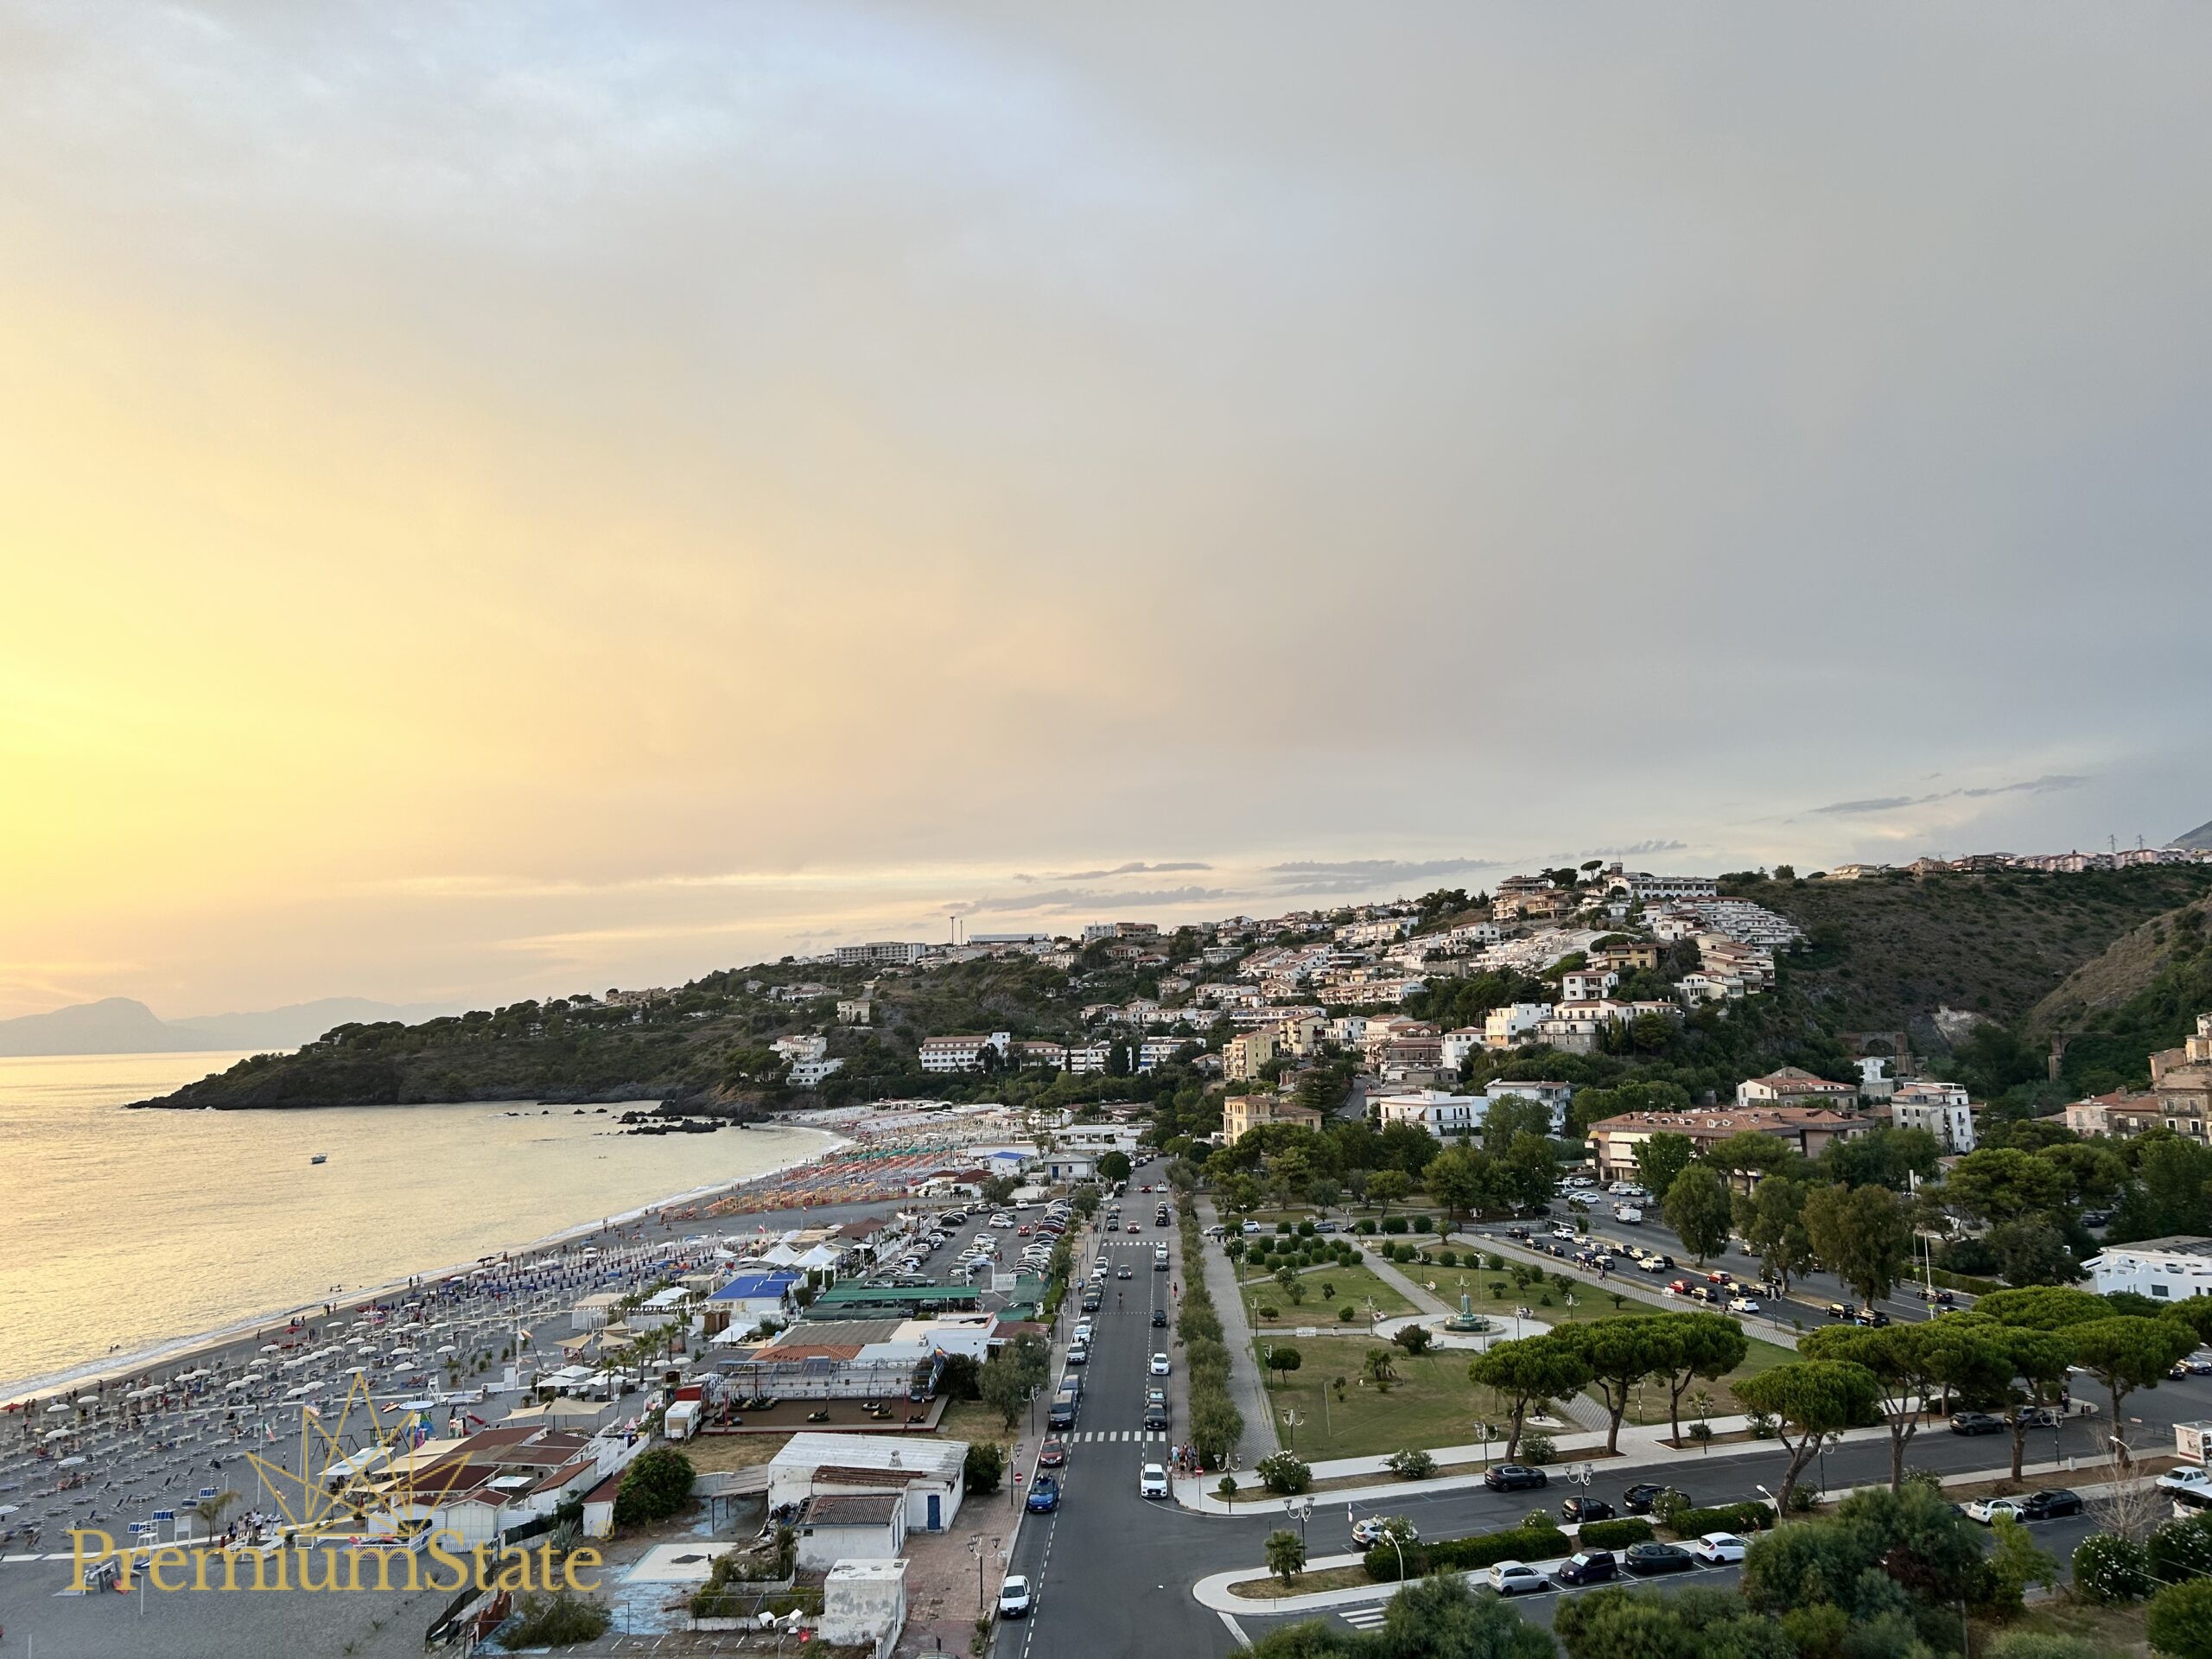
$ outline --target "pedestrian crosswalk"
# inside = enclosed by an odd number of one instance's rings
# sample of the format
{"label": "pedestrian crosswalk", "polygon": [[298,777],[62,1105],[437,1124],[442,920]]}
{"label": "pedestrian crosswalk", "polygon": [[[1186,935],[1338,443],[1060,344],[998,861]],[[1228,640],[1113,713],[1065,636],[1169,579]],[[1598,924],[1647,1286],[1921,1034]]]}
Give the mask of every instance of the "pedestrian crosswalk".
{"label": "pedestrian crosswalk", "polygon": [[1166,1446],[1169,1437],[1165,1433],[1143,1431],[1110,1430],[1107,1431],[1091,1431],[1065,1434],[1061,1438],[1071,1444],[1116,1442],[1126,1442]]}
{"label": "pedestrian crosswalk", "polygon": [[1339,1615],[1346,1623],[1361,1630],[1369,1630],[1380,1628],[1385,1623],[1385,1610],[1380,1606],[1361,1606],[1341,1610]]}

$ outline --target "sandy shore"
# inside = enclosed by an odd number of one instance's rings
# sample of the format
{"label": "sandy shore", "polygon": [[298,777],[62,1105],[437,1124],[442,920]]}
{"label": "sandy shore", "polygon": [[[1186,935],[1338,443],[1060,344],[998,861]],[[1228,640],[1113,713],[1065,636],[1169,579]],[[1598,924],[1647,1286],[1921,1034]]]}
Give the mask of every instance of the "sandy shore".
{"label": "sandy shore", "polygon": [[[126,1354],[106,1356],[39,1376],[0,1382],[0,1406],[36,1402],[109,1383],[153,1380],[156,1373],[192,1369],[219,1359],[251,1357],[273,1332],[296,1319],[353,1318],[361,1310],[422,1286],[460,1278],[487,1261],[510,1261],[592,1239],[619,1235],[656,1243],[741,1218],[738,1212],[703,1221],[699,1212],[708,1205],[752,1196],[766,1197],[810,1166],[833,1161],[855,1143],[833,1131],[793,1122],[775,1127],[815,1134],[826,1144],[773,1168],[731,1181],[711,1183],[607,1217],[545,1234],[483,1257],[430,1266],[406,1277],[325,1298],[289,1304],[248,1319],[183,1336]],[[834,1207],[858,1216],[900,1200],[891,1196],[853,1204],[741,1212],[745,1223],[773,1227],[824,1220]]]}

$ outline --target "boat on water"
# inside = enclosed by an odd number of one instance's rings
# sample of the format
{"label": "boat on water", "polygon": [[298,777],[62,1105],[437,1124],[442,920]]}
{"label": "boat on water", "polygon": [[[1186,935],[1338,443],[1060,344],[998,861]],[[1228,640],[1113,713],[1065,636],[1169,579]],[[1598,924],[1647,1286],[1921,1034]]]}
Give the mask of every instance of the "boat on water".
{"label": "boat on water", "polygon": [[312,1165],[322,1165],[327,1161],[327,1154],[318,1153],[311,1155],[310,1161]]}

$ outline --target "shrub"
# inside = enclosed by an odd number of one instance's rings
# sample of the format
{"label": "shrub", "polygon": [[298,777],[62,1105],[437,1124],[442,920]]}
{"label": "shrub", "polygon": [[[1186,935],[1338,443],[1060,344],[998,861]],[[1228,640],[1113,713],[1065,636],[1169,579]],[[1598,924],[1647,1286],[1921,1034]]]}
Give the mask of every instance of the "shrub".
{"label": "shrub", "polygon": [[2212,1659],[2212,1580],[2198,1578],[2169,1585],[2151,1599],[2146,1619],[2146,1630],[2152,1650],[2174,1659]]}
{"label": "shrub", "polygon": [[1454,1268],[1459,1264],[1459,1255],[1457,1251],[1450,1248],[1444,1248],[1436,1252],[1435,1260],[1440,1266],[1448,1268]]}
{"label": "shrub", "polygon": [[2200,1515],[2164,1524],[2152,1534],[2147,1545],[2147,1568],[2150,1577],[2158,1583],[2169,1584],[2212,1572],[2212,1516]]}
{"label": "shrub", "polygon": [[1424,1449],[1408,1448],[1395,1452],[1387,1460],[1386,1466],[1402,1478],[1411,1480],[1425,1479],[1433,1474],[1436,1465],[1433,1457]]}
{"label": "shrub", "polygon": [[1406,1217],[1399,1215],[1385,1218],[1382,1224],[1382,1233],[1392,1235],[1404,1235],[1408,1230],[1408,1223]]}
{"label": "shrub", "polygon": [[1316,1236],[1314,1223],[1311,1220],[1301,1220],[1297,1224],[1296,1231],[1299,1236],[1310,1239]]}
{"label": "shrub", "polygon": [[611,1614],[599,1604],[585,1601],[564,1592],[550,1598],[533,1594],[524,1597],[518,1608],[523,1622],[507,1633],[506,1640],[519,1646],[538,1648],[570,1646],[596,1641],[611,1625]]}
{"label": "shrub", "polygon": [[[1541,1528],[1526,1527],[1409,1547],[1404,1550],[1405,1570],[1409,1576],[1424,1576],[1431,1571],[1463,1571],[1488,1567],[1504,1560],[1543,1560],[1571,1553],[1573,1542],[1554,1525]],[[1399,1553],[1386,1543],[1368,1550],[1363,1565],[1369,1576],[1378,1581],[1395,1581],[1399,1573]]]}
{"label": "shrub", "polygon": [[2098,1534],[2087,1538],[2076,1549],[2072,1559],[2073,1584],[2081,1599],[2093,1605],[2116,1605],[2142,1600],[2150,1591],[2147,1553],[2142,1545],[2117,1534]]}
{"label": "shrub", "polygon": [[1662,1521],[1681,1537],[1693,1537],[1716,1531],[1745,1533],[1771,1529],[1775,1520],[1775,1511],[1764,1501],[1753,1500],[1731,1504],[1701,1508],[1688,1506],[1686,1502],[1675,1509],[1671,1516],[1662,1516]]}
{"label": "shrub", "polygon": [[1373,1219],[1363,1217],[1355,1222],[1354,1225],[1356,1233],[1363,1236],[1373,1236],[1376,1230],[1376,1224]]}
{"label": "shrub", "polygon": [[1256,1305],[1255,1313],[1262,1320],[1272,1322],[1280,1317],[1280,1310],[1276,1306],[1268,1304]]}
{"label": "shrub", "polygon": [[1522,1438],[1520,1448],[1521,1461],[1529,1465],[1541,1466],[1550,1464],[1556,1456],[1555,1444],[1551,1435],[1541,1430],[1525,1432]]}
{"label": "shrub", "polygon": [[1357,1306],[1351,1304],[1344,1304],[1338,1310],[1338,1316],[1341,1322],[1356,1322],[1360,1316]]}
{"label": "shrub", "polygon": [[1310,1466],[1290,1452],[1281,1452],[1262,1459],[1254,1467],[1267,1491],[1280,1496],[1302,1494],[1311,1487],[1312,1477]]}
{"label": "shrub", "polygon": [[1412,1230],[1418,1234],[1428,1234],[1432,1230],[1433,1224],[1431,1217],[1425,1214],[1412,1217]]}
{"label": "shrub", "polygon": [[1675,1518],[1694,1508],[1686,1493],[1669,1487],[1662,1491],[1654,1500],[1651,1511],[1654,1517],[1662,1524],[1681,1530],[1675,1524]]}
{"label": "shrub", "polygon": [[1650,1522],[1643,1518],[1633,1516],[1586,1523],[1579,1529],[1578,1541],[1585,1548],[1615,1549],[1650,1540],[1654,1535]]}
{"label": "shrub", "polygon": [[1277,1236],[1288,1236],[1292,1234],[1293,1229],[1290,1224],[1287,1221],[1279,1221],[1275,1224],[1274,1230]]}
{"label": "shrub", "polygon": [[1003,1447],[994,1441],[977,1440],[969,1444],[963,1463],[963,1491],[969,1495],[994,1493],[1001,1490],[1005,1471],[1006,1456]]}
{"label": "shrub", "polygon": [[1777,1421],[1772,1414],[1761,1410],[1754,1410],[1746,1414],[1747,1426],[1753,1439],[1761,1440],[1774,1438],[1777,1431]]}
{"label": "shrub", "polygon": [[2086,1639],[2050,1632],[2023,1630],[1999,1634],[1984,1650],[1984,1659],[2101,1659],[2101,1650]]}
{"label": "shrub", "polygon": [[645,1452],[628,1466],[616,1496],[613,1518],[617,1525],[628,1525],[667,1518],[686,1507],[695,1479],[695,1468],[687,1457],[672,1448],[664,1446]]}
{"label": "shrub", "polygon": [[1416,1324],[1403,1325],[1392,1336],[1392,1341],[1411,1355],[1419,1355],[1427,1351],[1433,1342],[1433,1333],[1425,1326]]}

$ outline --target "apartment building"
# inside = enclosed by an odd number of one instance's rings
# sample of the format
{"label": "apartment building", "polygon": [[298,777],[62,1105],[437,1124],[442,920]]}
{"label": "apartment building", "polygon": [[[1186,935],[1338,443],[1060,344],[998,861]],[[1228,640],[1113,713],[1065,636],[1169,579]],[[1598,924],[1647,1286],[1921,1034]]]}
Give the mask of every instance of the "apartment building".
{"label": "apartment building", "polygon": [[836,1017],[841,1025],[857,1027],[867,1027],[872,1022],[873,1000],[864,999],[840,1000],[836,1004]]}
{"label": "apartment building", "polygon": [[1440,1042],[1441,1065],[1447,1069],[1457,1069],[1464,1066],[1471,1053],[1484,1046],[1484,1031],[1476,1027],[1463,1027],[1442,1033]]}
{"label": "apartment building", "polygon": [[1007,1055],[1012,1041],[1010,1033],[1001,1032],[984,1035],[953,1035],[925,1039],[920,1046],[919,1063],[925,1071],[945,1074],[969,1072],[982,1069],[985,1051],[993,1051],[1002,1058]]}
{"label": "apartment building", "polygon": [[1621,893],[1639,904],[1664,903],[1718,897],[1716,879],[1704,876],[1657,875],[1644,872],[1630,872],[1616,862],[1603,872],[1605,891]]}
{"label": "apartment building", "polygon": [[1534,1033],[1553,1014],[1553,1004],[1536,1002],[1518,1002],[1490,1011],[1485,1016],[1483,1040],[1486,1047],[1496,1050],[1511,1049],[1535,1039]]}
{"label": "apartment building", "polygon": [[1587,1136],[1596,1151],[1601,1173],[1608,1179],[1633,1179],[1636,1148],[1654,1135],[1663,1133],[1684,1135],[1701,1152],[1744,1132],[1768,1135],[1785,1142],[1808,1158],[1815,1158],[1834,1140],[1855,1138],[1872,1130],[1871,1120],[1819,1107],[1771,1106],[1684,1112],[1634,1112],[1611,1117],[1591,1126]]}
{"label": "apartment building", "polygon": [[2156,1300],[2177,1300],[2212,1294],[2212,1238],[2192,1236],[2172,1236],[2123,1245],[2107,1246],[2083,1264],[2097,1294],[2128,1291]]}
{"label": "apartment building", "polygon": [[1898,1081],[1889,1096],[1891,1122],[1897,1128],[1916,1128],[1929,1130],[1947,1154],[1961,1155],[1974,1151],[1976,1141],[1967,1091],[1961,1086],[1934,1080],[1913,1078]]}
{"label": "apartment building", "polygon": [[1458,1095],[1435,1090],[1417,1090],[1373,1096],[1370,1103],[1378,1124],[1409,1123],[1423,1128],[1442,1141],[1478,1135],[1491,1102],[1488,1095]]}
{"label": "apartment building", "polygon": [[1288,1096],[1271,1093],[1230,1096],[1224,1100],[1224,1144],[1233,1145],[1253,1128],[1267,1124],[1287,1123],[1318,1128],[1324,1116],[1319,1110],[1300,1105]]}
{"label": "apartment building", "polygon": [[770,1044],[771,1051],[780,1058],[794,1062],[817,1060],[823,1056],[827,1049],[826,1037],[812,1034],[781,1036]]}
{"label": "apartment building", "polygon": [[1592,1001],[1609,995],[1618,983],[1621,976],[1618,971],[1609,969],[1587,968],[1566,973],[1561,979],[1562,1001],[1572,1002]]}
{"label": "apartment building", "polygon": [[786,1080],[792,1088],[812,1089],[817,1086],[829,1077],[842,1068],[845,1063],[843,1059],[817,1056],[812,1058],[793,1060]]}
{"label": "apartment building", "polygon": [[1786,1105],[1794,1106],[1823,1105],[1847,1111],[1855,1109],[1859,1099],[1856,1085],[1833,1082],[1797,1067],[1785,1067],[1764,1077],[1744,1081],[1738,1085],[1737,1102],[1739,1106]]}
{"label": "apartment building", "polygon": [[930,948],[925,944],[891,941],[836,946],[832,953],[836,964],[841,967],[909,965],[921,961]]}
{"label": "apartment building", "polygon": [[1274,1032],[1265,1030],[1251,1030],[1233,1038],[1223,1048],[1224,1078],[1230,1083],[1249,1082],[1259,1076],[1262,1068],[1276,1057],[1278,1040]]}

